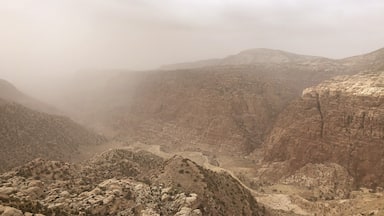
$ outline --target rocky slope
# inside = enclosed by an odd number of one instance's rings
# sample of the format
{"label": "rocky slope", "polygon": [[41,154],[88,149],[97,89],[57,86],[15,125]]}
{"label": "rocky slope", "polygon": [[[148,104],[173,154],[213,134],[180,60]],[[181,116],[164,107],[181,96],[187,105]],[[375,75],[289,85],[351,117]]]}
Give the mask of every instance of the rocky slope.
{"label": "rocky slope", "polygon": [[288,163],[285,174],[290,173],[301,168],[309,163],[321,163],[330,162],[338,164],[345,168],[354,179],[357,186],[366,186],[370,187],[383,186],[384,154],[384,72],[366,72],[351,76],[342,76],[331,79],[311,88],[304,90],[301,98],[291,103],[289,107],[281,113],[266,143],[266,149],[265,160],[271,162],[284,162]]}
{"label": "rocky slope", "polygon": [[158,157],[146,152],[133,152],[126,150],[113,150],[104,153],[88,161],[78,164],[72,164],[61,162],[38,159],[26,164],[0,176],[0,212],[11,211],[19,211],[19,215],[31,213],[41,213],[45,215],[187,215],[193,216],[204,215],[265,215],[265,210],[259,206],[251,194],[234,179],[227,174],[208,171],[189,160],[177,156],[165,161]]}
{"label": "rocky slope", "polygon": [[349,67],[351,67],[358,71],[369,71],[380,70],[384,70],[384,48],[381,48],[381,49],[374,51],[364,55],[360,55],[347,58],[340,60],[343,64]]}
{"label": "rocky slope", "polygon": [[45,112],[52,114],[60,114],[61,112],[57,109],[29,96],[25,94],[19,90],[12,84],[6,80],[0,79],[0,98],[10,101],[12,101],[20,104],[34,110]]}
{"label": "rocky slope", "polygon": [[77,124],[66,117],[56,116],[32,110],[16,103],[7,101],[0,98],[0,163],[0,172],[25,163],[35,158],[40,157],[48,159],[63,160],[68,160],[75,157],[78,152],[79,145],[94,145],[99,144],[105,141],[104,137],[99,136]]}

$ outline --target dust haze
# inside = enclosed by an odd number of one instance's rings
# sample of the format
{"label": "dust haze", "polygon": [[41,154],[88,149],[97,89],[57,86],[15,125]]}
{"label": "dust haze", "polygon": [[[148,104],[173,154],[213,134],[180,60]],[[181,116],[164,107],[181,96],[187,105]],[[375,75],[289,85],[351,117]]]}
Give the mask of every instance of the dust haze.
{"label": "dust haze", "polygon": [[384,0],[259,0],[0,0],[0,216],[57,215],[176,215],[200,216],[205,215],[284,216],[311,215],[384,215]]}
{"label": "dust haze", "polygon": [[231,0],[187,1],[168,0],[164,1],[146,0],[141,1],[133,0],[124,1],[116,0],[108,1],[102,0],[0,0],[0,76],[15,83],[19,87],[39,96],[43,96],[52,87],[56,86],[56,82],[69,77],[81,70],[96,69],[116,69],[139,70],[154,69],[162,65],[203,59],[224,57],[249,48],[271,48],[303,54],[315,55],[333,58],[340,58],[365,53],[382,46],[384,13],[384,3],[378,0],[362,1],[310,1],[288,0],[264,1]]}

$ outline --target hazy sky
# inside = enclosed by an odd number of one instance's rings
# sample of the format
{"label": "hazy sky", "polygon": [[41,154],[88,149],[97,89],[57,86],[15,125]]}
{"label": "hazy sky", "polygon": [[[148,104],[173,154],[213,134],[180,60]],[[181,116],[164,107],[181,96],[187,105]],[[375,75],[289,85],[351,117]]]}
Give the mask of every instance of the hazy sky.
{"label": "hazy sky", "polygon": [[164,64],[225,56],[246,49],[264,47],[284,50],[299,53],[338,58],[367,52],[384,47],[384,0],[220,0],[0,0],[0,77],[27,82],[70,73],[82,68],[112,68],[149,69]]}

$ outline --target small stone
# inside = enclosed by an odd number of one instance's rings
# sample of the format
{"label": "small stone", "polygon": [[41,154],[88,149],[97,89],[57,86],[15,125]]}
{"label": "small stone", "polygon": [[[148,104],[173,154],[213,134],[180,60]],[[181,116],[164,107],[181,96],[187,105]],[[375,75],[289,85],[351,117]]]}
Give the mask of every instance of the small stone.
{"label": "small stone", "polygon": [[17,191],[17,189],[13,187],[3,187],[1,188],[0,189],[0,194],[4,194],[8,195],[13,193]]}
{"label": "small stone", "polygon": [[31,187],[26,190],[25,191],[26,194],[32,199],[36,199],[43,196],[44,194],[43,190],[39,187]]}
{"label": "small stone", "polygon": [[70,197],[70,193],[68,191],[64,191],[60,193],[60,196],[66,198]]}
{"label": "small stone", "polygon": [[104,205],[109,203],[113,201],[114,197],[115,196],[111,195],[107,197],[108,198],[103,199],[103,203]]}
{"label": "small stone", "polygon": [[0,193],[0,201],[4,201],[9,199],[9,196],[8,195],[4,193]]}
{"label": "small stone", "polygon": [[192,211],[190,215],[191,216],[202,216],[202,211],[201,213],[200,209],[196,209]]}
{"label": "small stone", "polygon": [[370,211],[368,215],[377,215],[379,212],[379,210],[374,210]]}
{"label": "small stone", "polygon": [[189,216],[192,210],[191,208],[186,207],[182,207],[179,212],[176,213],[175,216],[187,216],[187,215]]}
{"label": "small stone", "polygon": [[161,197],[162,202],[163,201],[169,198],[169,195],[167,194],[163,194]]}
{"label": "small stone", "polygon": [[43,187],[43,182],[42,182],[39,180],[31,180],[28,185],[30,187],[41,187],[39,188]]}
{"label": "small stone", "polygon": [[5,207],[4,211],[1,216],[24,216],[22,212],[22,211],[19,210],[11,207]]}

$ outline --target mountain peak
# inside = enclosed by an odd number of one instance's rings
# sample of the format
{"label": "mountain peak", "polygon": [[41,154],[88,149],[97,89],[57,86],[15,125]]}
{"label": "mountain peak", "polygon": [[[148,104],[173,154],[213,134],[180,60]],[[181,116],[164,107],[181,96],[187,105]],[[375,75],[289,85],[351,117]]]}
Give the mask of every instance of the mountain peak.
{"label": "mountain peak", "polygon": [[276,49],[262,48],[254,48],[250,49],[244,50],[238,53],[238,55],[245,54],[283,54],[281,53],[288,54],[294,54],[292,53]]}
{"label": "mountain peak", "polygon": [[269,49],[265,48],[257,48],[253,49],[245,50],[235,55],[229,56],[223,59],[223,63],[226,65],[250,64],[267,63],[282,63],[299,62],[316,59],[321,57],[319,57],[302,55],[288,52],[280,50]]}
{"label": "mountain peak", "polygon": [[177,70],[178,69],[187,69],[208,67],[217,66],[229,66],[244,65],[267,64],[294,63],[301,63],[319,59],[326,59],[322,57],[303,55],[288,52],[280,50],[264,48],[255,48],[242,51],[236,54],[228,56],[224,58],[218,59],[211,59],[193,62],[182,63],[162,66],[161,69]]}

